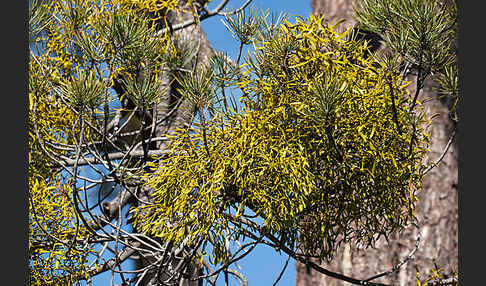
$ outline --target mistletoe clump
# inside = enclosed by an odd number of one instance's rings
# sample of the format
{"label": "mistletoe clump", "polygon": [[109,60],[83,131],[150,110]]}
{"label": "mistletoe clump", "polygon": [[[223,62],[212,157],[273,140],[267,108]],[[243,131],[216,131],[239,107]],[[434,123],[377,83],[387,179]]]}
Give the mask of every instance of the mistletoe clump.
{"label": "mistletoe clump", "polygon": [[[154,172],[144,175],[145,184],[153,189],[153,202],[133,210],[136,225],[145,232],[178,243],[212,243],[215,261],[223,261],[226,256],[223,233],[232,233],[232,238],[250,237],[254,239],[264,237],[286,249],[296,251],[298,247],[321,258],[330,259],[341,241],[351,241],[364,245],[373,244],[379,237],[404,228],[414,218],[413,211],[417,192],[421,187],[420,168],[427,144],[427,136],[423,128],[425,120],[418,104],[413,107],[406,86],[399,75],[378,60],[366,56],[367,44],[354,40],[348,32],[339,33],[321,17],[311,16],[308,20],[298,19],[294,25],[286,21],[278,27],[272,26],[261,32],[263,40],[255,41],[256,50],[240,68],[244,69],[236,84],[242,91],[242,113],[223,112],[173,135],[170,153],[149,164]],[[209,74],[204,79],[217,79],[217,75]]]}

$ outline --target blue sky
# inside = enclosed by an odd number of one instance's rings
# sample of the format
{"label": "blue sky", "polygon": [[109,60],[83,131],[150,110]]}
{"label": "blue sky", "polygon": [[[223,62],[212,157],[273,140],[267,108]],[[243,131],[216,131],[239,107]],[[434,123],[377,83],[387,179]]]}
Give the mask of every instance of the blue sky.
{"label": "blue sky", "polygon": [[[248,281],[249,286],[271,286],[278,276],[284,265],[287,258],[286,254],[279,254],[269,247],[263,246],[258,246],[247,256],[238,263],[242,267],[239,271],[244,274]],[[221,22],[222,17],[216,16],[203,21],[201,24],[209,39],[212,45],[216,50],[226,52],[232,59],[236,59],[238,51],[238,43],[232,36]],[[265,10],[276,15],[284,11],[288,16],[289,21],[293,22],[296,15],[307,16],[311,13],[311,0],[253,0],[249,7]],[[284,274],[277,285],[281,286],[291,286],[295,285],[295,261],[291,260]],[[109,285],[110,277],[110,273],[107,272],[93,279],[93,285]],[[240,7],[247,0],[230,0],[226,8],[232,9]],[[209,7],[210,9],[214,7],[220,2],[217,0],[213,0]],[[224,286],[224,281],[221,277],[218,281],[218,285]],[[240,285],[235,280],[231,280],[229,285]],[[243,49],[241,64],[243,57],[247,55],[247,49]]]}
{"label": "blue sky", "polygon": [[[203,21],[201,25],[206,33],[213,47],[218,50],[227,52],[230,57],[236,59],[238,48],[238,44],[222,23],[222,17],[216,16]],[[265,10],[276,15],[282,12],[288,13],[288,19],[292,22],[296,15],[307,16],[311,13],[311,0],[253,0],[247,8],[254,7],[260,10]],[[227,8],[232,9],[239,8],[247,0],[230,0],[226,7]],[[219,0],[214,0],[208,7],[212,8],[218,4]],[[245,53],[242,55],[246,55],[246,51]]]}

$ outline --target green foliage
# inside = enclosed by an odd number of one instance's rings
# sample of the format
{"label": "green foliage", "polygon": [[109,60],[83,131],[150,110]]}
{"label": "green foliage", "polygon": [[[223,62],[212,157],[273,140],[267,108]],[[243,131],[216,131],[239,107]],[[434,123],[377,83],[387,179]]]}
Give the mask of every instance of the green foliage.
{"label": "green foliage", "polygon": [[[442,35],[417,36],[418,30],[407,33],[387,29],[385,39],[394,43],[406,38],[409,43],[397,43],[398,56],[381,59],[369,58],[366,44],[352,39],[349,32],[337,32],[320,17],[299,18],[294,25],[281,17],[268,20],[267,14],[244,10],[225,13],[226,27],[241,44],[236,63],[221,53],[210,54],[206,63],[199,45],[161,26],[167,26],[168,13],[185,21],[193,16],[197,25],[208,1],[189,2],[146,0],[56,0],[32,3],[29,13],[30,40],[29,83],[29,257],[30,281],[33,285],[70,285],[116,267],[121,268],[119,258],[132,249],[138,254],[161,251],[153,236],[171,244],[163,250],[165,257],[146,268],[163,269],[170,259],[191,247],[190,258],[207,268],[207,260],[222,267],[208,276],[214,275],[237,260],[237,254],[258,243],[265,243],[294,257],[316,256],[329,261],[342,241],[368,246],[381,237],[402,229],[414,221],[413,209],[421,183],[422,162],[428,143],[425,118],[420,104],[409,93],[401,71],[404,61],[423,71],[422,77],[436,75],[443,94],[457,97],[457,72],[448,53],[436,51],[434,45],[446,42]],[[144,233],[128,233],[119,226],[128,219],[120,214],[116,218],[102,194],[105,183],[114,183],[119,196],[128,190],[132,198],[122,204],[138,203],[130,211],[135,229]],[[173,116],[191,110],[196,112],[191,126],[171,134]],[[407,26],[415,23],[370,18],[364,25],[371,29],[393,24]],[[169,152],[152,160],[153,147],[149,146],[154,139],[168,141]],[[449,18],[444,11],[439,18],[421,19],[439,29]],[[255,51],[239,66],[243,45],[253,44]],[[84,178],[79,171],[81,163],[103,179]],[[233,253],[231,247],[246,238],[253,241]],[[235,104],[231,89],[242,91],[241,105]],[[99,195],[97,204],[91,206],[88,198],[91,189]],[[103,251],[108,250],[113,254],[114,260],[103,262]],[[115,90],[124,109],[113,108]],[[430,7],[422,3],[418,11],[430,13]],[[391,6],[397,14],[408,12],[399,7]],[[122,139],[127,137],[145,139],[141,142]],[[106,242],[99,254],[94,248]],[[136,130],[125,128],[128,123],[136,125]],[[143,151],[144,161],[134,154]],[[137,195],[146,191],[148,199]]]}
{"label": "green foliage", "polygon": [[449,99],[449,106],[451,115],[451,119],[457,122],[458,118],[456,110],[459,99],[458,73],[457,64],[452,64],[445,67],[435,78],[438,84],[437,91],[440,95],[444,96],[447,99]]}
{"label": "green foliage", "polygon": [[45,29],[49,24],[50,17],[48,11],[38,0],[33,0],[35,1],[30,1],[29,5],[29,27],[28,25],[29,33],[29,42],[34,41],[38,34],[45,30]]}
{"label": "green foliage", "polygon": [[226,21],[223,23],[228,30],[233,36],[236,39],[243,44],[247,45],[252,43],[254,39],[258,32],[261,28],[264,23],[267,14],[259,15],[256,9],[252,9],[247,12],[243,10],[231,16],[225,18]]}
{"label": "green foliage", "polygon": [[[154,171],[143,176],[146,185],[154,190],[152,203],[132,210],[136,225],[144,232],[178,243],[211,243],[218,251],[211,254],[214,262],[223,262],[229,254],[225,251],[223,232],[229,232],[232,239],[248,236],[254,238],[260,235],[277,237],[282,245],[296,251],[299,244],[308,252],[330,260],[340,241],[350,241],[367,245],[372,244],[379,237],[401,229],[412,221],[415,196],[421,187],[421,163],[427,144],[427,137],[423,128],[424,121],[420,108],[409,113],[410,97],[400,75],[373,59],[363,57],[366,48],[363,44],[347,40],[346,33],[338,33],[321,18],[312,17],[308,20],[300,19],[294,24],[284,21],[271,38],[258,44],[255,53],[246,61],[244,75],[237,84],[244,91],[242,115],[232,113],[214,117],[202,126],[197,124],[191,129],[179,130],[172,138],[171,153],[148,165]],[[262,219],[261,228],[255,228],[258,223],[254,216]]]}
{"label": "green foliage", "polygon": [[79,111],[85,108],[95,108],[99,106],[102,102],[104,96],[106,92],[105,88],[104,83],[96,79],[93,73],[81,73],[78,78],[72,78],[70,81],[61,83],[60,94],[64,96],[73,108]]}
{"label": "green foliage", "polygon": [[213,84],[214,70],[210,67],[203,67],[195,73],[191,73],[190,75],[184,75],[179,78],[179,81],[181,85],[179,91],[187,100],[191,102],[196,106],[208,106],[212,101],[212,96],[214,95]]}
{"label": "green foliage", "polygon": [[390,0],[385,1],[367,0],[357,1],[356,14],[356,19],[359,24],[360,28],[379,34],[384,40],[387,46],[398,59],[404,74],[415,73],[417,77],[418,87],[421,88],[425,79],[429,76],[440,85],[437,90],[444,96],[449,97],[452,103],[451,108],[451,115],[456,119],[455,109],[458,100],[457,93],[457,60],[458,20],[457,1],[453,0],[440,1],[418,0],[402,0],[398,1]]}
{"label": "green foliage", "polygon": [[364,29],[376,32],[381,35],[389,47],[404,57],[406,61],[422,66],[424,70],[434,70],[446,64],[451,62],[454,58],[449,49],[454,31],[454,27],[457,18],[456,1],[438,1],[412,0],[390,1],[363,0],[358,2],[358,7],[356,11],[356,15],[360,26]]}

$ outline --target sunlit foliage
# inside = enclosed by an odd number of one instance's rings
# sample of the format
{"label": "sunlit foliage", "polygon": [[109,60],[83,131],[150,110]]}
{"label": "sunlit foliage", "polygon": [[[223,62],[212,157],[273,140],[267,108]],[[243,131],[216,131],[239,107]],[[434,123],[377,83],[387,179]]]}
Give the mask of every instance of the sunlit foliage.
{"label": "sunlit foliage", "polygon": [[[175,242],[209,240],[216,249],[224,249],[223,230],[231,229],[235,238],[246,235],[247,231],[240,228],[241,224],[251,226],[247,221],[252,213],[263,219],[262,231],[278,237],[284,246],[296,250],[298,243],[311,253],[330,259],[341,239],[367,245],[373,243],[378,237],[403,228],[412,219],[416,193],[421,187],[420,166],[428,140],[423,129],[424,120],[420,111],[409,112],[410,97],[400,77],[381,63],[363,56],[366,47],[361,43],[347,40],[346,34],[337,33],[320,18],[312,17],[308,20],[300,19],[294,25],[286,21],[264,41],[257,44],[256,52],[248,58],[245,74],[237,84],[244,90],[242,114],[228,114],[217,116],[190,130],[180,130],[173,138],[171,153],[150,164],[154,172],[144,175],[145,183],[154,189],[154,204],[133,210],[137,225],[146,232]],[[215,261],[224,261],[226,253],[214,252]]]}
{"label": "sunlit foliage", "polygon": [[93,251],[88,241],[83,241],[88,235],[88,230],[80,223],[72,201],[73,193],[69,185],[62,184],[54,185],[46,185],[40,180],[34,178],[30,180],[30,203],[29,210],[30,218],[29,231],[30,285],[72,285],[81,278],[86,278],[88,263],[87,257]]}
{"label": "sunlit foliage", "polygon": [[436,285],[448,285],[457,286],[459,285],[458,280],[458,276],[457,269],[452,275],[452,277],[447,277],[444,273],[444,269],[436,267],[435,265],[435,268],[430,270],[431,274],[426,277],[422,277],[425,276],[419,272],[417,272],[417,286]]}
{"label": "sunlit foliage", "polygon": [[[30,284],[35,285],[72,285],[76,281],[88,278],[88,255],[93,252],[93,243],[89,242],[90,232],[81,220],[89,220],[81,215],[79,201],[85,199],[85,194],[76,190],[76,168],[63,173],[60,168],[65,158],[76,151],[74,147],[90,142],[101,142],[100,120],[104,115],[100,108],[114,100],[109,90],[119,73],[132,78],[141,62],[151,66],[152,73],[157,74],[157,60],[170,46],[165,36],[155,37],[154,22],[163,18],[163,12],[175,7],[178,1],[166,1],[156,6],[155,1],[127,1],[123,0],[89,1],[33,1],[29,2],[30,38],[29,80],[29,249]],[[152,12],[150,17],[147,11]]]}
{"label": "sunlit foliage", "polygon": [[[102,272],[121,268],[118,260],[127,249],[136,255],[127,254],[123,259],[152,252],[163,257],[147,267],[147,272],[164,268],[175,255],[190,249],[187,259],[206,269],[206,279],[237,261],[237,254],[262,242],[295,258],[314,257],[330,260],[341,242],[351,242],[355,245],[370,246],[379,238],[401,230],[414,221],[414,207],[421,184],[424,156],[428,144],[427,123],[421,104],[407,90],[408,83],[391,63],[369,56],[367,44],[354,38],[349,31],[339,32],[321,17],[298,18],[294,24],[282,19],[267,21],[268,13],[237,11],[221,13],[204,9],[209,1],[102,0],[30,1],[29,20],[29,268],[31,285],[72,285]],[[206,59],[199,52],[200,45],[178,36],[168,19],[175,16],[199,26],[199,18],[210,14],[224,16],[226,28],[241,45],[236,62],[216,51]],[[189,104],[193,121],[184,123],[172,134],[164,125],[183,101]],[[110,214],[109,201],[101,196],[105,184],[115,184],[119,196],[129,189],[131,198]],[[444,93],[457,88],[453,81],[455,70],[451,69],[443,75]],[[80,173],[81,165],[100,175],[101,179],[90,178]],[[148,142],[156,139],[168,143],[158,150],[150,149]],[[255,48],[241,63],[242,47],[246,45]],[[244,238],[253,241],[230,254]],[[238,104],[229,89],[238,90],[242,94]],[[95,191],[99,202],[90,205],[88,197]],[[102,253],[108,248],[114,258],[106,262]],[[139,270],[131,282],[143,280],[144,270]],[[123,135],[125,123],[134,123],[135,128]],[[127,233],[120,226],[133,223],[133,233]],[[130,214],[121,216],[121,208],[131,204]],[[111,247],[110,243],[121,244],[123,252]],[[175,282],[182,273],[169,273]],[[163,107],[166,116],[155,114]],[[212,273],[209,265],[221,267]],[[149,151],[164,155],[148,156]]]}

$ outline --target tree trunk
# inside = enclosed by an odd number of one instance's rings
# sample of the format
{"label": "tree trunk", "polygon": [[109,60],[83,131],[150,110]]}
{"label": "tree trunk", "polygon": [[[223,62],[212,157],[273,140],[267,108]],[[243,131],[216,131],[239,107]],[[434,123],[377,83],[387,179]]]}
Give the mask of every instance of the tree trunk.
{"label": "tree trunk", "polygon": [[[325,268],[358,279],[366,279],[390,269],[406,258],[415,245],[417,237],[420,232],[420,244],[414,255],[414,259],[402,266],[399,271],[373,281],[397,285],[417,285],[417,269],[423,278],[434,268],[434,264],[443,269],[445,277],[458,270],[458,151],[455,139],[448,152],[438,166],[430,171],[424,178],[422,191],[418,196],[415,213],[418,221],[419,229],[411,226],[402,232],[391,236],[388,243],[381,238],[374,249],[352,249],[350,245],[343,245],[338,249],[334,258],[329,264],[321,264]],[[441,114],[434,119],[430,128],[430,151],[426,159],[427,164],[434,162],[440,156],[450,137],[454,126],[453,122],[449,119],[447,103],[439,100],[438,96],[432,89],[431,81],[425,83],[420,98],[424,103],[427,115]],[[355,24],[351,17],[353,1],[349,0],[312,0],[312,6],[314,14],[324,14],[330,23],[336,23],[339,19],[344,18],[349,19],[341,25],[340,30]],[[296,286],[332,285],[349,285],[342,281],[331,278],[312,270],[301,263],[296,264]],[[414,78],[410,89],[413,95],[415,83]]]}
{"label": "tree trunk", "polygon": [[[197,108],[191,103],[183,98],[177,89],[181,87],[177,81],[174,72],[162,72],[161,78],[164,84],[160,91],[164,100],[155,107],[152,113],[153,119],[160,123],[156,124],[155,131],[152,137],[163,137],[174,132],[178,128],[190,127]],[[151,267],[140,285],[150,286],[159,285],[196,286],[202,284],[196,278],[201,274],[194,264],[190,263],[185,267],[179,268],[185,274],[174,279],[171,279],[171,270],[177,267],[185,257],[185,253],[192,251],[186,247],[182,252],[175,247],[169,246],[169,251],[170,257],[161,261],[162,253],[136,253],[139,257],[136,261],[136,269],[142,269],[148,266]],[[177,40],[181,39],[196,46],[196,67],[195,72],[208,62],[209,56],[214,52],[205,34],[199,25],[194,24],[173,32],[173,39]],[[186,7],[183,13],[179,14],[171,10],[168,15],[168,21],[172,27],[194,18],[190,10]],[[145,188],[140,191],[138,196],[141,201],[151,201],[151,196],[152,190]],[[159,141],[154,145],[156,150],[168,150],[170,142],[163,141]],[[179,8],[182,9],[188,1],[179,1]],[[208,2],[205,0],[199,0],[202,8],[202,2]],[[152,238],[163,245],[162,241]],[[186,69],[192,69],[192,66],[187,66]]]}

